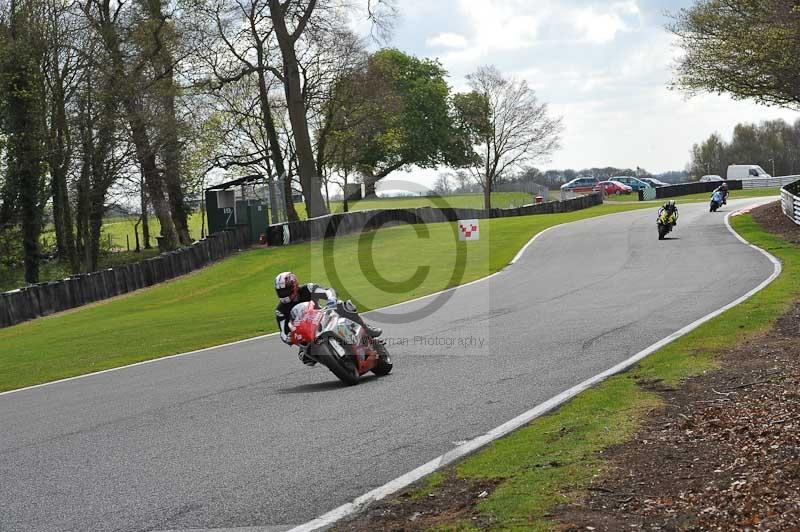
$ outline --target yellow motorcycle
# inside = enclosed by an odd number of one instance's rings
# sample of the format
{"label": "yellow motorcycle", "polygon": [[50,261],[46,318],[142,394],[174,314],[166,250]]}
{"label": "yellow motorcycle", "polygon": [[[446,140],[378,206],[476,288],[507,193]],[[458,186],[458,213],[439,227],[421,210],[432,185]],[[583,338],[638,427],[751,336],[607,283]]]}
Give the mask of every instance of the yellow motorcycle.
{"label": "yellow motorcycle", "polygon": [[670,213],[665,209],[662,208],[659,213],[657,221],[659,240],[664,240],[667,235],[672,231],[677,221],[677,210]]}

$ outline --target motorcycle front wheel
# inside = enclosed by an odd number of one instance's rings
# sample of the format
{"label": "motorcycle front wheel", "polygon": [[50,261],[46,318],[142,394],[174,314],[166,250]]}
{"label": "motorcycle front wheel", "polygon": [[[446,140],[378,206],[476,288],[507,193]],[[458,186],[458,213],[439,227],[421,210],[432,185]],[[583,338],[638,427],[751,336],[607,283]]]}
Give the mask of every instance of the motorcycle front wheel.
{"label": "motorcycle front wheel", "polygon": [[326,342],[319,346],[315,357],[323,364],[343,382],[350,386],[358,384],[360,376],[356,367],[350,356],[339,357],[336,352],[334,347],[329,344],[329,342]]}
{"label": "motorcycle front wheel", "polygon": [[669,232],[669,228],[667,226],[663,225],[658,225],[659,240],[664,240],[664,239]]}

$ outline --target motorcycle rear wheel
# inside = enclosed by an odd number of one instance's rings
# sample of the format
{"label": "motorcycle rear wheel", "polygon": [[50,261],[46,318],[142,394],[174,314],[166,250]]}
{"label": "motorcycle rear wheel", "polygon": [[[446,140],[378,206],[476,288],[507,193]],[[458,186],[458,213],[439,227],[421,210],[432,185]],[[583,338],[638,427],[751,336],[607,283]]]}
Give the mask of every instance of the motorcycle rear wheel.
{"label": "motorcycle rear wheel", "polygon": [[359,384],[360,376],[357,369],[349,356],[341,358],[335,353],[333,347],[326,342],[319,347],[320,352],[318,353],[316,358],[336,375],[341,381],[350,386]]}

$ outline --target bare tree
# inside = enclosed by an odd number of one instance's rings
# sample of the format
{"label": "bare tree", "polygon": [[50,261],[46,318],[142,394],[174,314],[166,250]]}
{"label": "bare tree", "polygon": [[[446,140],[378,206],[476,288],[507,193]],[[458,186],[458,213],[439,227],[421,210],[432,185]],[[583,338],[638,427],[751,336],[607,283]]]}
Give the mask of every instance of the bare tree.
{"label": "bare tree", "polygon": [[[130,130],[131,138],[136,149],[136,156],[148,189],[148,197],[160,222],[162,239],[160,245],[167,249],[173,249],[177,247],[179,240],[165,188],[164,176],[158,164],[158,146],[154,141],[150,118],[143,98],[148,82],[145,77],[145,71],[151,64],[151,57],[143,57],[132,46],[130,39],[134,24],[130,19],[137,14],[125,3],[116,3],[112,6],[111,0],[83,0],[80,4],[87,20],[102,40],[109,63],[108,69],[114,79],[114,92],[119,99],[125,114]],[[123,20],[127,16],[129,20]]]}
{"label": "bare tree", "polygon": [[465,167],[484,191],[484,205],[487,210],[491,208],[491,194],[494,186],[507,172],[548,156],[559,147],[563,127],[561,118],[551,118],[546,104],[540,102],[526,81],[504,76],[495,66],[482,67],[467,77],[472,93],[457,96],[454,101],[460,129],[466,143],[472,145],[474,151]]}
{"label": "bare tree", "polygon": [[79,19],[67,4],[54,0],[45,0],[43,4],[47,51],[43,69],[48,107],[46,148],[53,212],[53,220],[56,237],[57,255],[68,262],[72,271],[76,273],[79,269],[73,223],[73,216],[68,183],[73,157],[73,147],[69,115],[69,107],[76,91],[81,70],[87,66],[80,53],[81,39],[74,36],[82,29]]}
{"label": "bare tree", "polygon": [[[258,168],[272,178],[287,174],[285,155],[275,118],[276,109],[280,104],[273,88],[274,80],[281,78],[282,72],[275,66],[277,47],[266,0],[251,0],[247,2],[229,2],[225,0],[191,0],[191,6],[206,18],[197,22],[204,35],[203,52],[200,57],[209,78],[206,84],[220,106],[219,111],[229,114],[238,122],[239,131],[231,131],[233,141],[246,149],[220,158],[222,168]],[[299,219],[293,204],[288,203],[287,214],[290,221]]]}
{"label": "bare tree", "polygon": [[183,39],[172,13],[168,12],[167,0],[138,0],[143,20],[140,24],[144,37],[139,41],[143,56],[149,61],[151,72],[148,87],[154,96],[155,110],[150,121],[156,133],[157,147],[163,169],[162,175],[170,205],[171,215],[179,241],[185,247],[192,243],[188,225],[189,211],[185,202],[181,168],[183,144],[181,137],[182,126],[177,113],[177,101],[180,90],[175,73],[179,63],[175,53],[188,53],[180,49]]}
{"label": "bare tree", "polygon": [[446,173],[440,173],[437,177],[433,187],[433,191],[437,194],[442,196],[450,194],[452,189],[451,176]]}
{"label": "bare tree", "polygon": [[292,127],[292,132],[297,155],[298,171],[305,198],[308,215],[312,218],[327,214],[328,210],[322,197],[320,180],[317,171],[308,123],[306,102],[304,98],[299,59],[297,53],[297,42],[305,31],[317,5],[317,0],[311,0],[304,2],[297,0],[269,0],[270,16],[283,60],[283,69],[280,78],[284,85],[287,107]]}
{"label": "bare tree", "polygon": [[[344,24],[343,12],[353,7],[347,2],[308,0],[268,0],[271,21],[282,58],[282,69],[279,79],[283,82],[297,160],[299,178],[305,195],[309,217],[317,216],[328,213],[320,189],[320,181],[309,128],[308,107],[303,76],[301,51],[304,37],[310,35],[312,41],[321,34],[335,34]],[[367,14],[378,34],[384,37],[390,32],[394,11],[394,3],[389,0],[369,0],[367,4]]]}

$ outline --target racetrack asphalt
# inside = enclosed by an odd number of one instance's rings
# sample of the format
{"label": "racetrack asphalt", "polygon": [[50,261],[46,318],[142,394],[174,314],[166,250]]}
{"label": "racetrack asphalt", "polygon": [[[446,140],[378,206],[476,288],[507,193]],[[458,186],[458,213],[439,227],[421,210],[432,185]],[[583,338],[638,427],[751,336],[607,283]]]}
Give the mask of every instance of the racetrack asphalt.
{"label": "racetrack asphalt", "polygon": [[[431,315],[406,324],[382,319],[396,371],[386,379],[367,378],[357,387],[344,387],[324,368],[306,369],[277,337],[270,337],[0,396],[0,530],[149,531],[216,529],[278,531],[303,523],[401,475],[604,370],[748,292],[773,273],[773,265],[762,254],[738,241],[724,226],[725,213],[709,214],[705,204],[682,205],[680,224],[667,242],[657,241],[654,208],[581,221],[554,229],[539,237],[516,263],[496,276],[442,295],[394,307],[383,313],[408,318],[435,300],[443,305]],[[732,202],[743,207],[754,200]]]}

